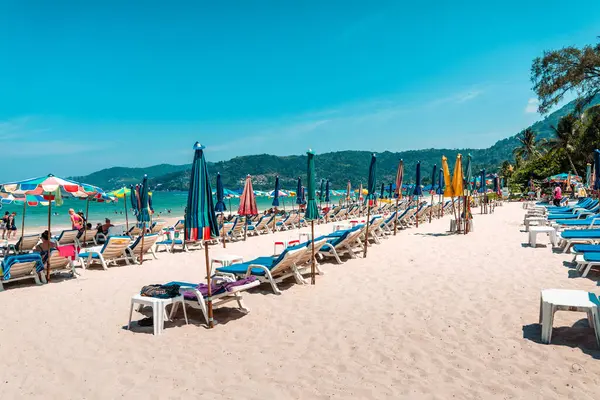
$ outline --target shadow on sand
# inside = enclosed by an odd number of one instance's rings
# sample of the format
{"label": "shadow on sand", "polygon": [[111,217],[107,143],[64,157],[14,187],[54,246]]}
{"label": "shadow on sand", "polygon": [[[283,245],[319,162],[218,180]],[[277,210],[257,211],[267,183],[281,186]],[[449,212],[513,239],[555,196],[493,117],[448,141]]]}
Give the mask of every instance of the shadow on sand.
{"label": "shadow on sand", "polygon": [[[594,330],[589,325],[587,319],[581,319],[570,327],[554,327],[552,333],[551,345],[563,346],[580,349],[583,353],[588,355],[595,359],[600,359],[600,350],[596,341]],[[541,341],[541,325],[537,323],[523,326],[523,338],[538,344],[543,344]]]}

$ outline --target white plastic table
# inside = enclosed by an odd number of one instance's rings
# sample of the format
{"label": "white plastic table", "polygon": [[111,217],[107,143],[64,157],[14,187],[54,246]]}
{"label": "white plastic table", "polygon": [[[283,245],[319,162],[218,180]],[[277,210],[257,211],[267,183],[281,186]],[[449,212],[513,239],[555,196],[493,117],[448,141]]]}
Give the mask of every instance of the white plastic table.
{"label": "white plastic table", "polygon": [[593,293],[580,290],[556,289],[547,289],[541,291],[540,308],[540,314],[539,319],[542,326],[541,341],[547,344],[551,343],[554,313],[559,310],[577,312],[586,312],[590,326],[594,329],[597,342],[600,347],[600,318],[598,306],[599,302],[598,297]]}
{"label": "white plastic table", "polygon": [[[142,296],[141,294],[136,294],[131,299],[130,314],[129,316],[128,329],[130,329],[134,305],[138,304],[139,305],[152,307],[153,315],[153,330],[154,335],[158,335],[162,334],[164,327],[164,323],[167,319],[166,306],[172,304],[181,303],[183,306],[185,322],[188,324],[188,320],[183,295],[181,295],[171,298],[164,299],[151,297]],[[171,320],[171,316],[169,316],[167,320]],[[171,311],[175,309],[174,305]]]}
{"label": "white plastic table", "polygon": [[213,271],[213,263],[216,263],[223,267],[229,266],[234,263],[243,263],[244,260],[243,257],[238,255],[224,254],[225,255],[220,255],[212,256],[210,261],[211,275],[212,277]]}
{"label": "white plastic table", "polygon": [[537,234],[544,233],[548,235],[553,246],[557,246],[557,232],[553,227],[549,226],[537,226],[529,228],[529,243],[531,247],[536,247],[537,243]]}
{"label": "white plastic table", "polygon": [[536,217],[526,217],[524,221],[526,232],[529,232],[530,226],[533,225],[541,226],[546,225],[547,221],[547,218],[540,216],[541,217],[534,216]]}
{"label": "white plastic table", "polygon": [[340,230],[344,230],[351,229],[352,227],[352,225],[344,222],[345,223],[334,223],[333,226],[333,231],[335,232]]}

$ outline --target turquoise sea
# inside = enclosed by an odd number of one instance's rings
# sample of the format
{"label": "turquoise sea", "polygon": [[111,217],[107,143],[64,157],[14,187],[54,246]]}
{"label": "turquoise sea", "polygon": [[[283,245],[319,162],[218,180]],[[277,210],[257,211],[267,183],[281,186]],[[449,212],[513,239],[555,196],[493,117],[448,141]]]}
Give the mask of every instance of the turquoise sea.
{"label": "turquoise sea", "polygon": [[[187,201],[187,192],[154,192],[153,197],[153,207],[157,217],[183,217],[185,205]],[[99,222],[103,222],[106,217],[110,218],[112,223],[125,223],[125,205],[123,199],[113,203],[103,203],[89,202],[89,221],[94,225]],[[85,213],[86,201],[64,197],[64,204],[60,207],[53,206],[51,220],[53,226],[70,226],[70,220],[68,214],[69,207]],[[27,207],[26,211],[25,226],[34,227],[46,226],[48,222],[48,208],[43,206]],[[17,213],[17,226],[20,230],[23,211],[23,205],[2,205],[2,215],[7,211]],[[236,213],[239,205],[239,198],[225,199],[227,209],[226,213]],[[271,208],[272,198],[264,197],[257,197],[257,205],[259,210],[265,210]],[[292,204],[296,208],[294,196],[287,198],[280,198],[280,209],[292,210]],[[128,198],[128,214],[131,222],[134,218],[130,210],[130,204]],[[332,197],[332,203],[337,204],[340,198]]]}

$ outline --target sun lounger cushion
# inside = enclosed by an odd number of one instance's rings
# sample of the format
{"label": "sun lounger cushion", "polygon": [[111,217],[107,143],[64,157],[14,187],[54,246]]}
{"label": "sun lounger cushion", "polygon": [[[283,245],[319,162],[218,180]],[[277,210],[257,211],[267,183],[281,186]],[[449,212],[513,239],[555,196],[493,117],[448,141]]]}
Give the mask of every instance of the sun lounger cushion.
{"label": "sun lounger cushion", "polygon": [[41,255],[38,253],[31,253],[29,254],[7,256],[0,265],[0,272],[2,275],[4,280],[9,280],[11,276],[10,273],[11,266],[17,263],[22,263],[36,261],[36,271],[40,272],[44,269],[44,265],[42,261]]}
{"label": "sun lounger cushion", "polygon": [[[571,226],[587,226],[591,224],[593,220],[600,217],[599,215],[594,215],[596,216],[585,218],[587,219],[567,219],[555,220],[556,223],[560,225]],[[600,220],[596,222],[600,227]]]}
{"label": "sun lounger cushion", "polygon": [[594,239],[600,239],[600,229],[588,229],[584,230],[566,230],[561,233],[561,237],[565,239],[576,239],[580,238],[587,239],[587,238]]}
{"label": "sun lounger cushion", "polygon": [[[239,274],[244,274],[247,272],[249,265],[259,265],[264,266],[270,269],[276,264],[275,261],[279,258],[271,257],[259,257],[253,260],[243,263],[238,263],[225,267],[221,267],[216,269],[217,271],[222,273]],[[265,275],[265,271],[254,267],[251,271],[252,274],[261,276]]]}
{"label": "sun lounger cushion", "polygon": [[585,252],[587,253],[583,253],[584,260],[587,262],[600,262],[600,253],[598,252]]}
{"label": "sun lounger cushion", "polygon": [[572,250],[577,253],[585,253],[600,252],[600,245],[586,244],[576,244],[578,245],[574,245]]}
{"label": "sun lounger cushion", "polygon": [[[158,245],[173,245],[173,244],[177,245],[181,245],[183,244],[183,240],[179,239],[174,239],[176,240],[166,240],[159,242],[155,243]],[[131,247],[133,247],[132,245]]]}

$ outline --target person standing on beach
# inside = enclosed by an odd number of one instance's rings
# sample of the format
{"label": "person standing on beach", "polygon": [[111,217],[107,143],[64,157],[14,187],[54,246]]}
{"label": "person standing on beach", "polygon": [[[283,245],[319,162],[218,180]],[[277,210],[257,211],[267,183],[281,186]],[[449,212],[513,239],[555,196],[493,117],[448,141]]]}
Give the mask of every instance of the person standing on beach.
{"label": "person standing on beach", "polygon": [[12,239],[16,238],[17,233],[16,220],[16,212],[11,213],[9,216],[7,224],[7,228],[8,232],[6,238],[10,239],[12,233]]}
{"label": "person standing on beach", "polygon": [[75,213],[73,209],[69,209],[70,220],[71,220],[72,225],[72,229],[81,230],[83,227],[83,219],[79,214]]}
{"label": "person standing on beach", "polygon": [[554,191],[554,205],[556,206],[560,206],[560,203],[562,199],[562,192],[561,188],[559,184],[556,184]]}
{"label": "person standing on beach", "polygon": [[[8,224],[10,213],[7,211],[0,221],[0,230],[2,230],[2,239],[8,239],[8,237],[6,237],[6,233],[9,227]],[[10,235],[10,230],[9,233]]]}

